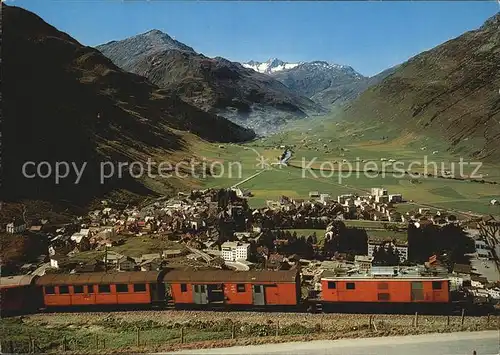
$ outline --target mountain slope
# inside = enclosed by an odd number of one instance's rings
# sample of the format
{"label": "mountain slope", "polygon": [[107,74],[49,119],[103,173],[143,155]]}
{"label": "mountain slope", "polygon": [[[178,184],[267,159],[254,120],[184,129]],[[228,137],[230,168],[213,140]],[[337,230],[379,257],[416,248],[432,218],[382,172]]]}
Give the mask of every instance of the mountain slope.
{"label": "mountain slope", "polygon": [[220,114],[264,134],[290,119],[299,118],[324,112],[324,110],[312,101],[293,92],[280,82],[268,76],[243,67],[240,63],[231,62],[221,57],[209,58],[184,47],[172,46],[170,37],[158,31],[152,31],[120,41],[112,42],[96,47],[105,55],[124,70],[147,77],[154,84],[178,94],[186,101],[206,111]]}
{"label": "mountain slope", "polygon": [[345,120],[362,120],[380,122],[393,127],[401,127],[408,130],[448,140],[451,150],[483,159],[500,162],[500,96],[499,92],[500,84],[500,13],[486,22],[480,29],[466,33],[435,48],[414,57],[400,66],[378,85],[370,88],[348,107],[344,115]]}
{"label": "mountain slope", "polygon": [[326,106],[329,106],[337,104],[342,104],[354,100],[363,92],[370,87],[376,85],[394,72],[397,66],[385,70],[378,74],[371,77],[363,77],[359,74],[340,76],[332,79],[330,86],[322,90],[318,91],[311,96],[312,100]]}
{"label": "mountain slope", "polygon": [[[2,166],[3,170],[2,196],[14,198],[26,197],[31,198],[55,199],[62,198],[84,204],[95,196],[117,189],[132,190],[141,194],[149,192],[139,182],[127,176],[107,180],[106,184],[100,184],[100,162],[143,160],[152,155],[167,157],[174,152],[183,150],[189,145],[179,130],[194,133],[207,140],[222,141],[240,141],[254,138],[254,133],[232,123],[223,118],[207,113],[187,104],[178,97],[157,88],[142,77],[122,71],[98,51],[82,45],[66,34],[49,25],[36,15],[21,8],[2,5],[3,32],[2,37],[2,101],[3,119]],[[55,164],[64,162],[78,166],[87,165],[80,181],[76,183],[76,174],[72,173],[56,185],[53,174],[46,178],[28,178],[22,175],[24,162],[48,162],[54,174]],[[30,167],[28,174],[33,174],[35,167]],[[46,164],[43,173],[47,172]]]}
{"label": "mountain slope", "polygon": [[393,67],[373,77],[365,77],[357,72],[350,66],[329,63],[324,61],[318,61],[295,63],[290,63],[275,58],[264,62],[251,61],[241,64],[245,67],[250,68],[258,72],[268,74],[282,83],[294,92],[300,95],[310,98],[315,102],[325,107],[330,107],[334,105],[346,103],[358,97],[364,90],[373,85],[377,84],[393,71]]}
{"label": "mountain slope", "polygon": [[331,87],[343,86],[362,81],[365,78],[350,67],[334,64],[330,64],[324,61],[316,61],[301,64],[291,69],[274,73],[273,76],[290,88],[307,97],[311,97],[320,92]]}

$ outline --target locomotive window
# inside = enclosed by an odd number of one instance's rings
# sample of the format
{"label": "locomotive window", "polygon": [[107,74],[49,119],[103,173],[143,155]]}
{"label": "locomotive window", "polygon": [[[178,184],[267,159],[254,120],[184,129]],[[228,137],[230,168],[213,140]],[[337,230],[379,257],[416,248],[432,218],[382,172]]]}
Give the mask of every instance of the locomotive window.
{"label": "locomotive window", "polygon": [[93,285],[87,285],[87,293],[92,294],[94,293],[94,289]]}
{"label": "locomotive window", "polygon": [[129,292],[128,291],[128,285],[126,284],[116,284],[116,292],[123,293]]}
{"label": "locomotive window", "polygon": [[144,284],[134,284],[134,292],[145,292],[146,290],[146,285]]}
{"label": "locomotive window", "polygon": [[69,287],[67,286],[59,286],[59,294],[69,294]]}
{"label": "locomotive window", "polygon": [[245,292],[245,284],[237,284],[237,292]]}
{"label": "locomotive window", "polygon": [[389,286],[388,288],[388,283],[384,283],[386,282],[382,283],[378,283],[378,289],[383,290],[388,290]]}
{"label": "locomotive window", "polygon": [[181,292],[187,292],[187,284],[182,284],[180,285],[181,287]]}
{"label": "locomotive window", "polygon": [[83,286],[81,285],[77,285],[79,286],[73,286],[74,293],[76,294],[80,294],[84,293],[83,288]]}
{"label": "locomotive window", "polygon": [[440,290],[442,289],[442,285],[441,281],[433,281],[432,284],[432,289],[435,290]]}
{"label": "locomotive window", "polygon": [[110,290],[110,285],[98,285],[98,292],[101,293],[108,293],[112,292]]}
{"label": "locomotive window", "polygon": [[334,281],[328,281],[328,289],[336,289],[336,282]]}
{"label": "locomotive window", "polygon": [[378,300],[381,301],[389,301],[390,299],[390,294],[388,293],[379,293],[378,296]]}
{"label": "locomotive window", "polygon": [[350,290],[354,290],[355,288],[355,283],[346,283],[346,289]]}
{"label": "locomotive window", "polygon": [[46,286],[44,287],[45,291],[45,294],[55,294],[55,287],[53,286]]}

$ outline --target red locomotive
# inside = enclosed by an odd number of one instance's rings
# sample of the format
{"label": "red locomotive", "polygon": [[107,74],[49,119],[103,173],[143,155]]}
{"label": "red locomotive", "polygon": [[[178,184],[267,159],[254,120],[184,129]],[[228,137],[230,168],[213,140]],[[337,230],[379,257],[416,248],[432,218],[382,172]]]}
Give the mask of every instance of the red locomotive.
{"label": "red locomotive", "polygon": [[326,277],[321,279],[322,290],[321,297],[324,307],[331,309],[357,310],[362,311],[380,309],[380,310],[409,311],[424,308],[428,310],[441,308],[450,304],[450,297],[449,280],[444,278],[404,276],[394,277],[355,277]]}

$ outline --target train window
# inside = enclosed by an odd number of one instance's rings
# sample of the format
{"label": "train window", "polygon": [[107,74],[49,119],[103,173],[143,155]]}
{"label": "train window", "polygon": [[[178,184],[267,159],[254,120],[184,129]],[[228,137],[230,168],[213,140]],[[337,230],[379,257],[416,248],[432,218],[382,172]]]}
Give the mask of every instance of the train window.
{"label": "train window", "polygon": [[328,289],[336,289],[336,282],[334,281],[328,281]]}
{"label": "train window", "polygon": [[432,284],[432,289],[435,290],[440,290],[442,289],[442,285],[441,281],[433,281]]}
{"label": "train window", "polygon": [[116,292],[123,293],[129,292],[128,291],[128,285],[126,284],[116,284]]}
{"label": "train window", "polygon": [[379,293],[378,296],[378,300],[381,301],[389,301],[390,299],[390,294],[388,293]]}
{"label": "train window", "polygon": [[93,285],[87,285],[87,293],[92,294],[94,293],[94,289]]}
{"label": "train window", "polygon": [[98,285],[98,292],[101,293],[109,293],[111,292],[110,287],[110,285]]}
{"label": "train window", "polygon": [[73,286],[73,288],[75,294],[80,294],[84,293],[83,286],[81,285],[77,285]]}
{"label": "train window", "polygon": [[44,287],[45,293],[46,294],[55,294],[55,287],[53,286],[46,286]]}
{"label": "train window", "polygon": [[245,284],[237,284],[237,292],[245,292]]}
{"label": "train window", "polygon": [[388,290],[389,286],[388,288],[388,283],[384,282],[380,282],[382,283],[378,283],[378,289],[381,290]]}
{"label": "train window", "polygon": [[134,284],[134,292],[145,292],[146,290],[146,285],[144,284]]}
{"label": "train window", "polygon": [[67,286],[59,286],[59,294],[69,294],[69,287]]}
{"label": "train window", "polygon": [[182,293],[187,292],[187,284],[180,284],[181,290]]}
{"label": "train window", "polygon": [[350,282],[346,283],[346,289],[350,290],[354,290],[355,288],[355,283],[348,283]]}

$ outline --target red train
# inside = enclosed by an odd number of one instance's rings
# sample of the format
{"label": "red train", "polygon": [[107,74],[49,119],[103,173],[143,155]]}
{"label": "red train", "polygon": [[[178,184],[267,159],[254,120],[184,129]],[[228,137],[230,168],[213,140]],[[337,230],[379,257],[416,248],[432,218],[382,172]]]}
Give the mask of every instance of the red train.
{"label": "red train", "polygon": [[325,277],[321,279],[322,291],[315,297],[301,300],[301,282],[299,270],[277,271],[255,271],[241,272],[225,270],[215,270],[193,271],[174,269],[165,271],[92,273],[74,274],[50,274],[39,277],[21,276],[0,279],[0,288],[2,299],[2,310],[3,314],[57,307],[84,307],[125,306],[133,308],[144,307],[164,307],[171,305],[178,307],[196,306],[205,308],[220,306],[224,307],[267,308],[286,307],[292,309],[302,309],[316,307],[328,308],[337,306],[337,310],[360,310],[364,307],[371,312],[376,305],[396,309],[398,305],[406,307],[401,309],[408,310],[408,306],[436,305],[440,309],[450,304],[449,280],[442,278],[420,277],[386,277],[378,278],[356,277]]}
{"label": "red train", "polygon": [[406,311],[406,312],[420,309],[433,310],[445,310],[451,303],[449,280],[445,278],[429,277],[371,277],[356,276],[352,277],[327,277],[321,279],[322,291],[320,296],[324,306],[337,310],[341,307],[345,310],[365,312],[375,307],[381,310]]}
{"label": "red train", "polygon": [[31,312],[38,309],[43,302],[41,290],[34,283],[36,276],[23,275],[19,276],[0,277],[0,310],[2,314],[15,313]]}
{"label": "red train", "polygon": [[210,270],[194,272],[189,272],[176,270],[165,274],[163,281],[165,286],[170,285],[171,297],[175,305],[208,304],[219,304],[231,306],[297,306],[300,302],[300,276],[296,270],[286,271],[258,271],[238,272],[225,270],[215,271]]}

